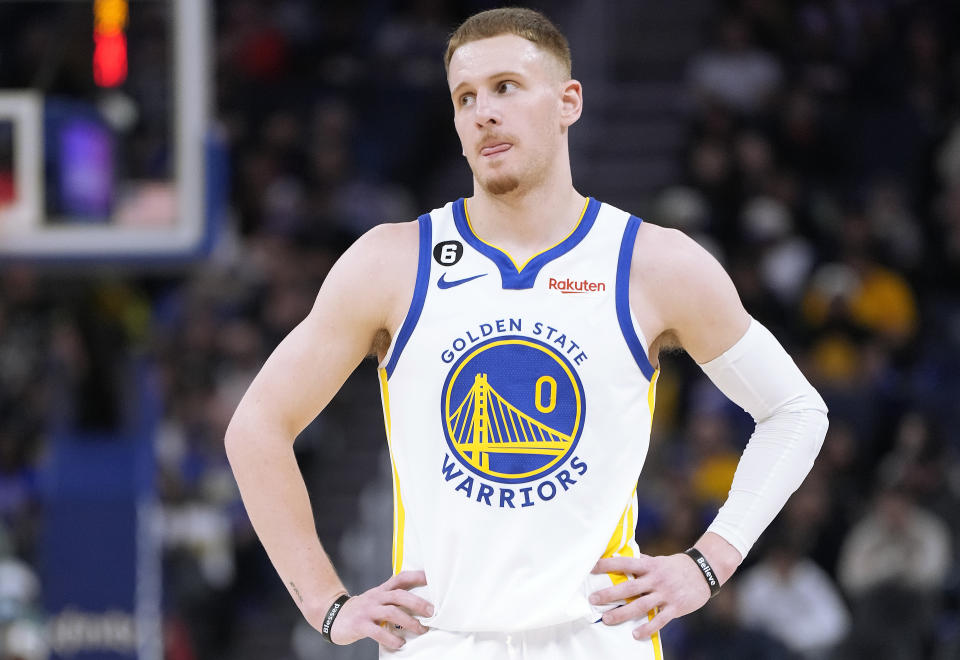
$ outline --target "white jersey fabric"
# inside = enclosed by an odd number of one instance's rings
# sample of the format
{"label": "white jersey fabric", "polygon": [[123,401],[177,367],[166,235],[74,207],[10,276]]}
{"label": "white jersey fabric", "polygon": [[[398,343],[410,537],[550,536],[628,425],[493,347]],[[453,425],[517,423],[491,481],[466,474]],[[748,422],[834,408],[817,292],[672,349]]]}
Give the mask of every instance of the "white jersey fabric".
{"label": "white jersey fabric", "polygon": [[394,472],[395,517],[393,570],[424,569],[428,584],[414,591],[435,605],[435,616],[422,620],[426,626],[453,632],[524,631],[576,621],[596,622],[603,608],[588,604],[590,593],[627,578],[622,575],[590,575],[600,556],[635,556],[636,484],[647,453],[657,375],[647,359],[647,344],[629,308],[628,288],[631,259],[640,219],[590,198],[572,232],[558,244],[518,266],[509,255],[477,237],[470,224],[468,205],[461,199],[420,217],[419,263],[413,302],[380,367],[383,407]]}

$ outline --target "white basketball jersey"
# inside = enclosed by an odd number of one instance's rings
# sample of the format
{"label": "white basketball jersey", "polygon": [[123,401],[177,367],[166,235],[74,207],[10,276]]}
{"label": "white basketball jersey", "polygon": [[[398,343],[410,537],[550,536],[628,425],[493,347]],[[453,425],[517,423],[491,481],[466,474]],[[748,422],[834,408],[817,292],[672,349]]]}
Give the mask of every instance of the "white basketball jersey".
{"label": "white basketball jersey", "polygon": [[425,625],[454,631],[509,631],[533,629],[582,618],[598,619],[600,609],[588,604],[589,593],[625,579],[623,575],[590,575],[593,565],[603,556],[633,556],[639,552],[634,541],[637,481],[647,452],[657,377],[646,356],[647,346],[629,308],[628,287],[631,258],[640,219],[589,198],[576,227],[564,240],[521,265],[474,234],[463,198],[419,218],[420,239],[418,272],[412,304],[382,363],[380,373],[384,413],[393,464],[395,493],[394,570],[423,569],[429,585],[415,591],[435,605],[435,616],[424,620]]}

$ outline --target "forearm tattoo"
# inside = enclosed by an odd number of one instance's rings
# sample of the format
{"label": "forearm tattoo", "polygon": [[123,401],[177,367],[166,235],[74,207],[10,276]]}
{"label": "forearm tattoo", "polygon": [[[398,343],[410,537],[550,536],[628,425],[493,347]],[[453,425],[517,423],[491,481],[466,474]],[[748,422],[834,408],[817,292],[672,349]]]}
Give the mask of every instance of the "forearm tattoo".
{"label": "forearm tattoo", "polygon": [[304,602],[304,601],[301,594],[296,586],[294,582],[291,581],[289,584],[301,604]]}

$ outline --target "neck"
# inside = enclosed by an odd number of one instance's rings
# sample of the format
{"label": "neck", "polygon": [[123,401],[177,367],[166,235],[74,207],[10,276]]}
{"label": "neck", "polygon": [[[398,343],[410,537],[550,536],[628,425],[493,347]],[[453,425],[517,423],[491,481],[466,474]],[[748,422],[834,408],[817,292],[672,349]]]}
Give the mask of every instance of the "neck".
{"label": "neck", "polygon": [[466,201],[472,227],[480,238],[508,252],[518,264],[524,263],[529,257],[559,242],[571,232],[578,222],[587,200],[573,187],[568,168],[565,177],[553,177],[543,184],[524,190],[522,185],[514,192],[504,195],[493,195],[488,193],[475,181],[473,196]]}

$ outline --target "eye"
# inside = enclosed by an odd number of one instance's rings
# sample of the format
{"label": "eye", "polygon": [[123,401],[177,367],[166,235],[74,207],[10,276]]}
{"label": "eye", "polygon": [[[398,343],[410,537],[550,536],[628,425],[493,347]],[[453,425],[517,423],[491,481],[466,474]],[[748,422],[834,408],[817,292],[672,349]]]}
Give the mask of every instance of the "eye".
{"label": "eye", "polygon": [[468,106],[472,103],[474,99],[474,95],[468,93],[466,94],[462,94],[458,99],[458,105],[462,107]]}
{"label": "eye", "polygon": [[516,89],[517,85],[511,81],[503,81],[498,85],[497,90],[498,93],[503,94]]}

